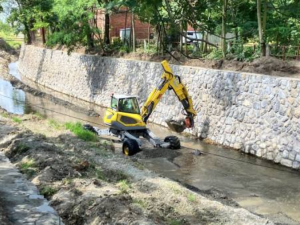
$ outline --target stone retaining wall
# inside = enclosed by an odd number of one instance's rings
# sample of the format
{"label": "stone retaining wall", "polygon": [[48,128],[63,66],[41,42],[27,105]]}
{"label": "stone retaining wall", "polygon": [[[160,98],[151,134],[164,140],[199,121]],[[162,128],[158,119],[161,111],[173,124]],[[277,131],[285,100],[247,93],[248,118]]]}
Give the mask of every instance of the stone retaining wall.
{"label": "stone retaining wall", "polygon": [[[300,165],[300,80],[245,73],[214,70],[194,67],[171,65],[174,73],[181,76],[184,84],[186,84],[193,99],[195,107],[199,114],[196,119],[195,129],[188,131],[199,137],[208,138],[217,143],[238,149],[251,154],[271,160],[289,167],[298,169]],[[105,106],[109,105],[111,93],[130,94],[140,96],[140,103],[144,102],[151,91],[158,84],[162,71],[160,63],[137,61],[104,57],[75,54],[69,56],[66,52],[50,50],[31,46],[23,46],[21,52],[19,66],[21,74],[34,81],[60,92],[91,102]],[[153,122],[165,126],[165,119],[171,117],[177,119],[182,117],[181,112],[182,107],[172,91],[167,92],[151,117]]]}

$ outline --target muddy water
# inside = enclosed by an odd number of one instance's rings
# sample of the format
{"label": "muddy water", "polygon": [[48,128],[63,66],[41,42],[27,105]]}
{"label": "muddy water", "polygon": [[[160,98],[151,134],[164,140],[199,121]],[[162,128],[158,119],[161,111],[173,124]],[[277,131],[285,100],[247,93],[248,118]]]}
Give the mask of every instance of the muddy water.
{"label": "muddy water", "polygon": [[[209,145],[189,137],[180,136],[183,147],[179,152],[181,155],[172,160],[160,157],[156,158],[141,159],[146,167],[169,178],[178,180],[184,183],[194,186],[201,190],[218,190],[234,200],[241,206],[255,213],[264,215],[277,222],[287,224],[300,224],[300,173],[291,170],[252,156],[242,154],[237,151]],[[13,113],[19,114],[31,112],[38,112],[48,118],[56,120],[60,122],[75,121],[79,121],[83,123],[90,123],[101,128],[103,127],[102,118],[104,109],[99,106],[95,105],[58,93],[46,88],[33,84],[38,89],[75,104],[84,108],[94,110],[101,115],[98,117],[90,117],[85,114],[73,111],[61,105],[56,104],[50,101],[12,88],[8,82],[0,80],[0,94],[6,95],[27,103],[21,104],[15,101],[4,98],[0,95],[0,106]],[[167,129],[160,127],[156,125],[150,124],[149,127],[156,135],[162,138],[173,133]],[[14,64],[9,66],[13,75],[20,78],[16,69],[18,65]],[[204,154],[196,157],[193,153],[194,149],[201,150]],[[24,78],[21,79],[26,83],[31,83]]]}
{"label": "muddy water", "polygon": [[[300,224],[300,173],[264,160],[232,150],[206,144],[200,141],[194,140],[189,138],[181,137],[185,149],[179,151],[183,154],[173,160],[173,165],[168,162],[164,159],[152,159],[146,160],[147,167],[170,178],[181,181],[198,188],[203,191],[214,189],[219,190],[235,201],[241,206],[249,210],[258,214],[264,215],[278,222],[286,224]],[[167,129],[153,126],[152,130],[160,137],[171,134]],[[195,156],[192,149],[197,149],[204,153],[202,156]]]}

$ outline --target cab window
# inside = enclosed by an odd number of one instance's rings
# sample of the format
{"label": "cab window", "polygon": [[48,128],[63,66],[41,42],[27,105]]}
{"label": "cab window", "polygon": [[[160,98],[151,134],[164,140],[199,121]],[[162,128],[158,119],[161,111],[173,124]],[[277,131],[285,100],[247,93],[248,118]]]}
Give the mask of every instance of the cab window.
{"label": "cab window", "polygon": [[116,98],[112,97],[111,102],[111,108],[115,110],[117,110],[118,106],[118,100]]}
{"label": "cab window", "polygon": [[121,112],[137,114],[140,114],[140,111],[138,103],[136,98],[128,98],[124,99],[120,99],[119,102],[119,111]]}

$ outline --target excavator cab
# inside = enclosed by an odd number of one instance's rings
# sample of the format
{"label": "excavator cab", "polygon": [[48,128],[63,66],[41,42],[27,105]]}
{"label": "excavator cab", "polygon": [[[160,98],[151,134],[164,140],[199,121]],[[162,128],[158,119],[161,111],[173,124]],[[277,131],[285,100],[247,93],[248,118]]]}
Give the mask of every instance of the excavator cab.
{"label": "excavator cab", "polygon": [[107,109],[105,114],[104,119],[105,124],[109,125],[112,129],[125,131],[132,130],[141,130],[146,129],[146,125],[143,121],[141,116],[138,102],[137,98],[135,96],[117,95],[113,94],[111,97],[111,107]]}

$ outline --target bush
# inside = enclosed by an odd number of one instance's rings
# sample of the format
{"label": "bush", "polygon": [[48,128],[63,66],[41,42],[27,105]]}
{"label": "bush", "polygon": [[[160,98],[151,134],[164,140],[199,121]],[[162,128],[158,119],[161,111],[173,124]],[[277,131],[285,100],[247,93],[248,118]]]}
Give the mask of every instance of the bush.
{"label": "bush", "polygon": [[206,56],[207,59],[211,59],[218,60],[223,58],[222,50],[220,49],[214,48],[211,53]]}
{"label": "bush", "polygon": [[17,117],[12,117],[12,121],[16,123],[21,124],[22,122],[23,121],[19,118]]}
{"label": "bush", "polygon": [[46,196],[44,197],[48,199],[50,198],[56,193],[59,191],[57,189],[50,186],[45,186],[40,189],[40,194]]}

